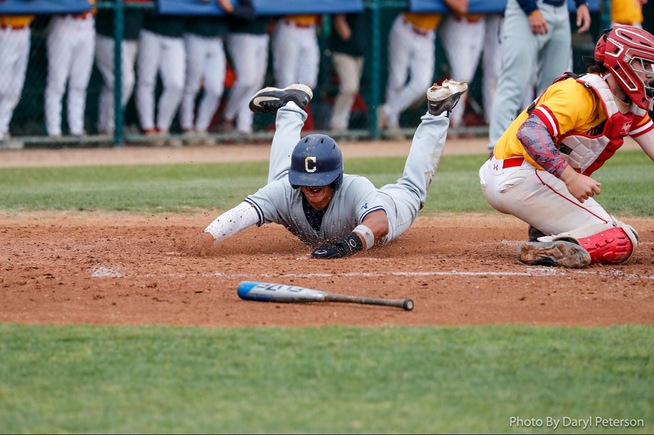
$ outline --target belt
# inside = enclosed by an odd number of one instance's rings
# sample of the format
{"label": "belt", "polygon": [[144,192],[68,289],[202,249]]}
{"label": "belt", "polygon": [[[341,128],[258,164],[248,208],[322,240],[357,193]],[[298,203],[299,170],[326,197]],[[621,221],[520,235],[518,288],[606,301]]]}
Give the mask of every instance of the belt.
{"label": "belt", "polygon": [[77,14],[70,14],[70,17],[76,20],[84,20],[90,16],[92,12],[88,11],[86,12],[85,12]]}
{"label": "belt", "polygon": [[410,27],[413,32],[421,36],[427,36],[431,31],[419,28],[414,25],[404,18],[403,17],[403,22]]}
{"label": "belt", "polygon": [[300,24],[296,22],[291,20],[286,19],[284,20],[285,24],[294,26],[298,28],[311,28],[315,26],[312,24]]}
{"label": "belt", "polygon": [[4,25],[0,25],[0,29],[5,30],[14,30],[16,31],[24,29],[29,26],[23,25],[16,25],[14,26],[10,25],[6,25],[2,24]]}
{"label": "belt", "polygon": [[558,6],[563,6],[566,2],[565,0],[542,0],[543,3],[548,5],[555,6],[560,7]]}
{"label": "belt", "polygon": [[[516,157],[512,157],[505,159],[502,160],[498,159],[494,159],[498,162],[501,162],[502,168],[503,169],[521,166],[525,159],[521,156],[514,156]],[[494,158],[494,155],[491,155],[491,158]]]}
{"label": "belt", "polygon": [[469,23],[474,23],[478,22],[483,18],[479,17],[473,17],[459,16],[455,16],[455,20],[459,22],[461,21],[465,21]]}

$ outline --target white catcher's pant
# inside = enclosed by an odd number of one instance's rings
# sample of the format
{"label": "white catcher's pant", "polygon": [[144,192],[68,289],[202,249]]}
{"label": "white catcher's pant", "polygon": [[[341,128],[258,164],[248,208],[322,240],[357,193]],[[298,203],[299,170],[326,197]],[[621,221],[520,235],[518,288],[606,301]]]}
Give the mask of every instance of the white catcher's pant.
{"label": "white catcher's pant", "polygon": [[479,171],[482,192],[485,198],[492,207],[503,213],[513,215],[548,235],[556,235],[594,224],[612,222],[613,218],[591,197],[582,204],[569,193],[564,183],[558,178],[544,170],[539,170],[525,160],[521,166],[502,169],[503,161],[493,157],[483,164]]}
{"label": "white catcher's pant", "polygon": [[[388,243],[396,239],[409,229],[426,201],[428,190],[438,168],[445,146],[450,121],[444,114],[436,116],[427,113],[421,117],[421,122],[414,134],[402,177],[396,183],[385,185],[378,190],[388,218],[389,232],[382,243]],[[276,118],[276,130],[271,147],[268,183],[286,176],[290,166],[292,151],[301,138],[301,130],[307,117],[307,113],[294,104],[290,103],[278,110]]]}

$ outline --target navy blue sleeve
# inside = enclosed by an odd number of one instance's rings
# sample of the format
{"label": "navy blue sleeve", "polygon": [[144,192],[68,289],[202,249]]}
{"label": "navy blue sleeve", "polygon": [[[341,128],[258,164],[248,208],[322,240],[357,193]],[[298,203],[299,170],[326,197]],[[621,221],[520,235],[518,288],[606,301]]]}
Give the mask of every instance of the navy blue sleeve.
{"label": "navy blue sleeve", "polygon": [[517,0],[519,5],[523,11],[524,11],[527,16],[529,15],[533,12],[538,9],[536,4],[536,0]]}
{"label": "navy blue sleeve", "polygon": [[241,19],[249,20],[253,20],[255,17],[255,11],[254,6],[252,0],[239,0],[238,3],[233,4],[234,8],[232,15]]}

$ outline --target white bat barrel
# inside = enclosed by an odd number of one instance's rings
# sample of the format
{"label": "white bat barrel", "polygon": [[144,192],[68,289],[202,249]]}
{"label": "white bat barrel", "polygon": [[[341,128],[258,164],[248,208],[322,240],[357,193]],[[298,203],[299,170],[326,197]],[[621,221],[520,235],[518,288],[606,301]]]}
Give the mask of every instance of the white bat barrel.
{"label": "white bat barrel", "polygon": [[319,302],[324,301],[326,293],[322,291],[301,287],[282,284],[260,282],[244,281],[238,285],[238,295],[241,299],[261,301],[296,302]]}

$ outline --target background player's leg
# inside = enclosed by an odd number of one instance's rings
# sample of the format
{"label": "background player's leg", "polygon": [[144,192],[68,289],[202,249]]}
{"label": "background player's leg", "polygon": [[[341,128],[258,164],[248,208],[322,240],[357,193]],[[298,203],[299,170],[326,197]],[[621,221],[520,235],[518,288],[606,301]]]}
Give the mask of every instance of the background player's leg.
{"label": "background player's leg", "polygon": [[204,67],[204,95],[198,106],[195,128],[200,132],[206,132],[210,125],[214,115],[217,110],[224,91],[224,83],[226,71],[226,59],[223,40],[216,37],[212,39],[210,44],[207,58]]}
{"label": "background player's leg", "polygon": [[489,129],[489,147],[493,147],[521,110],[523,101],[531,76],[531,72],[536,62],[538,42],[536,37],[533,33],[529,24],[516,0],[509,0],[502,29],[502,54],[503,58],[502,69],[493,103],[491,114],[491,121]]}
{"label": "background player's leg", "polygon": [[141,126],[144,131],[149,131],[155,128],[154,114],[155,112],[155,89],[160,60],[162,53],[162,37],[143,29],[140,34],[137,58],[137,70],[136,101],[137,112]]}

